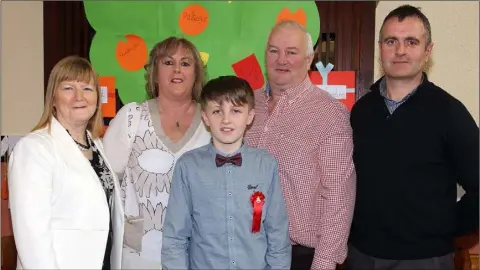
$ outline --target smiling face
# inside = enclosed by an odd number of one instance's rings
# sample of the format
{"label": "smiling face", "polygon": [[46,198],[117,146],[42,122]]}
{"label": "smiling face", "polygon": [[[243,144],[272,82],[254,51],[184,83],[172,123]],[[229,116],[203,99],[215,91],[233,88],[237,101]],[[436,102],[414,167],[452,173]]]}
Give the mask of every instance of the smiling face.
{"label": "smiling face", "polygon": [[427,62],[433,46],[433,42],[427,46],[426,30],[421,20],[415,17],[406,17],[403,21],[399,21],[397,17],[393,17],[385,22],[382,29],[381,38],[379,42],[380,58],[385,75],[389,78],[396,79],[410,79],[420,77]]}
{"label": "smiling face", "polygon": [[159,91],[159,95],[163,95],[178,99],[179,98],[191,99],[192,95],[192,91],[195,81],[195,61],[192,52],[180,46],[172,53],[160,58],[158,61],[157,74],[157,80]]}
{"label": "smiling face", "polygon": [[223,153],[232,153],[239,149],[243,141],[244,133],[248,125],[252,123],[255,114],[254,109],[250,108],[247,103],[242,105],[236,106],[229,101],[224,101],[220,104],[214,101],[208,101],[202,113],[202,117],[206,125],[210,127],[214,146]]}
{"label": "smiling face", "polygon": [[307,40],[306,33],[297,28],[289,27],[281,27],[273,30],[269,38],[266,51],[266,64],[269,82],[272,88],[277,88],[285,90],[301,83],[307,75],[311,63],[313,59],[313,55],[307,55]]}
{"label": "smiling face", "polygon": [[73,81],[61,81],[55,91],[53,105],[56,112],[56,119],[67,127],[71,126],[86,125],[96,112],[98,97],[97,89],[94,85],[94,81],[93,79],[88,82],[72,80]]}

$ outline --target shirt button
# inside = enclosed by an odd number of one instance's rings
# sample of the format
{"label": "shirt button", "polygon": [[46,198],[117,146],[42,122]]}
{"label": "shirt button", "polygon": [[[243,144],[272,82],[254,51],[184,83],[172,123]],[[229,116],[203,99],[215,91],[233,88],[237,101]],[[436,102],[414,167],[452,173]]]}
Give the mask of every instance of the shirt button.
{"label": "shirt button", "polygon": [[232,261],[232,264],[235,264],[235,261]]}
{"label": "shirt button", "polygon": [[232,194],[233,193],[228,193],[228,197],[229,195],[231,198]]}
{"label": "shirt button", "polygon": [[231,170],[228,170],[227,173],[230,174],[231,172]]}
{"label": "shirt button", "polygon": [[229,216],[230,221],[232,219],[234,218],[231,216]]}
{"label": "shirt button", "polygon": [[233,237],[232,238],[231,236],[230,241],[233,241]]}

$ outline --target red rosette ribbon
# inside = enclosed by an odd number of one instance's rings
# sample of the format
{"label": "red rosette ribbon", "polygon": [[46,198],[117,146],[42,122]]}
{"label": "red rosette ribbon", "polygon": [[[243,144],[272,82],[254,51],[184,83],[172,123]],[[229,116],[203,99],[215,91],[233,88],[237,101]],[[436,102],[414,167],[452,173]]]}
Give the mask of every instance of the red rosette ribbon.
{"label": "red rosette ribbon", "polygon": [[264,206],[265,197],[263,193],[259,191],[255,191],[250,198],[251,204],[252,202],[253,211],[252,232],[255,233],[260,231],[262,212],[263,204]]}

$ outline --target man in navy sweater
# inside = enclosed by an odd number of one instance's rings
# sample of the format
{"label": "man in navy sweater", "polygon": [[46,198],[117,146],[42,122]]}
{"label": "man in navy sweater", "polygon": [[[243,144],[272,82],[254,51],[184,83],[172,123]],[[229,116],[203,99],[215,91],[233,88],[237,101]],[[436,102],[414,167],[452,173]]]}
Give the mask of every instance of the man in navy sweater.
{"label": "man in navy sweater", "polygon": [[[351,124],[353,129],[354,155],[357,177],[357,194],[347,262],[348,269],[437,269],[454,269],[453,257],[455,237],[478,231],[479,209],[479,129],[474,120],[462,103],[428,80],[427,76],[423,71],[428,61],[433,46],[429,21],[418,8],[406,5],[389,12],[383,23],[378,40],[381,63],[385,75],[372,86],[371,91],[357,102],[351,111]],[[457,203],[456,192],[457,182],[467,192]]]}

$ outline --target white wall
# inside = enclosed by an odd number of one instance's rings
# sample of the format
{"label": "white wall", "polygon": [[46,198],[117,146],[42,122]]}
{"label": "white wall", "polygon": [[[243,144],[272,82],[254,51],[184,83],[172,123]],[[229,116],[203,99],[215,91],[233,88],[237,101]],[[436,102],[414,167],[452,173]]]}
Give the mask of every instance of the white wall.
{"label": "white wall", "polygon": [[0,105],[1,113],[0,131],[2,135],[24,135],[32,129],[39,119],[43,110],[44,90],[44,82],[43,75],[44,71],[43,52],[43,3],[39,1],[2,1],[0,5],[1,10],[0,19],[1,34],[0,38],[1,46],[1,59],[0,63],[1,81],[0,87],[1,101]]}
{"label": "white wall", "polygon": [[[409,4],[417,7],[421,7],[422,12],[426,15],[430,22],[432,30],[432,39],[434,44],[432,56],[433,64],[428,74],[430,80],[460,100],[468,109],[478,124],[479,116],[479,3],[474,1],[379,1],[376,11],[376,41],[383,20],[390,11],[403,4]],[[380,70],[378,62],[378,46],[375,44],[375,79],[380,78]]]}

